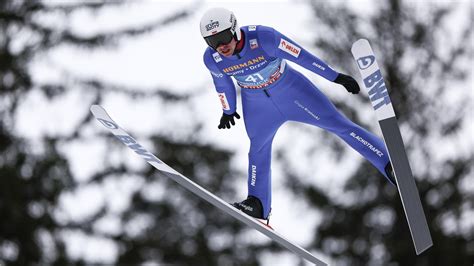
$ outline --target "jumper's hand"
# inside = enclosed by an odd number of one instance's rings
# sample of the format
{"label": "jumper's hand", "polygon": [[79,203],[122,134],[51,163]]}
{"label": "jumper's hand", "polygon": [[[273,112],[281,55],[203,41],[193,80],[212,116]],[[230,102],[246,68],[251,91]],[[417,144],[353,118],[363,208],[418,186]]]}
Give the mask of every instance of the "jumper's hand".
{"label": "jumper's hand", "polygon": [[358,94],[360,90],[360,88],[356,80],[350,76],[341,73],[340,72],[334,81],[334,82],[339,84],[345,87],[347,91],[352,93],[353,94]]}
{"label": "jumper's hand", "polygon": [[234,114],[228,115],[224,113],[223,114],[220,120],[220,124],[218,126],[219,129],[225,129],[225,128],[229,129],[231,128],[231,124],[234,125],[235,125],[234,117],[237,117],[235,118],[240,119],[240,115],[236,112]]}

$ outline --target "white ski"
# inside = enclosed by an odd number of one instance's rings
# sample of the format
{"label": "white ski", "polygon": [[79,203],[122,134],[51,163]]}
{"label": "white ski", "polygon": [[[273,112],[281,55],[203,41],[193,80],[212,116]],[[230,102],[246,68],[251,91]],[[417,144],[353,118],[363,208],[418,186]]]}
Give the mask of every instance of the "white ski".
{"label": "white ski", "polygon": [[192,181],[164,163],[138,143],[137,141],[115,123],[107,113],[104,108],[98,105],[93,105],[90,109],[93,114],[98,121],[109,130],[125,145],[139,155],[155,168],[158,170],[161,175],[170,178],[178,183],[201,198],[240,221],[257,230],[268,237],[299,256],[316,265],[328,265],[320,260],[306,250],[284,238],[273,230],[268,228],[267,226],[237,209]]}
{"label": "white ski", "polygon": [[406,153],[396,117],[387,89],[373,51],[368,41],[364,39],[360,39],[352,45],[352,53],[360,71],[364,85],[368,93],[379,122],[390,160],[393,168],[398,189],[417,255],[418,255],[433,245],[429,229],[412,172],[409,163]]}

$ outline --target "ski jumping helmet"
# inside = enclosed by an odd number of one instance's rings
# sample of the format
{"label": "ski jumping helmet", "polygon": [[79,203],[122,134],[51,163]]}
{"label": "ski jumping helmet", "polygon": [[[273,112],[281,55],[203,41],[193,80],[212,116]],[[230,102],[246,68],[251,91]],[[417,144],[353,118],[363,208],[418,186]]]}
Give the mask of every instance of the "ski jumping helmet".
{"label": "ski jumping helmet", "polygon": [[201,19],[200,24],[200,28],[201,34],[204,39],[209,46],[216,50],[219,45],[229,43],[234,37],[238,42],[241,38],[241,32],[234,14],[230,11],[226,9],[222,8],[212,8],[205,12]]}

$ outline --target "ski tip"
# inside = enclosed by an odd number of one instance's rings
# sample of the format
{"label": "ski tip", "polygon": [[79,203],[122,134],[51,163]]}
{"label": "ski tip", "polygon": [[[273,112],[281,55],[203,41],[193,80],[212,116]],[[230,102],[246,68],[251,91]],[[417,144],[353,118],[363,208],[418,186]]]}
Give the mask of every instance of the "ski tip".
{"label": "ski tip", "polygon": [[93,116],[97,118],[104,119],[111,121],[112,121],[112,118],[108,115],[106,111],[102,106],[98,105],[92,105],[90,108],[91,113],[92,111]]}
{"label": "ski tip", "polygon": [[351,50],[354,54],[354,50],[360,49],[362,47],[370,46],[369,41],[366,39],[362,39],[364,38],[360,39],[353,43]]}
{"label": "ski tip", "polygon": [[98,105],[92,105],[90,108],[90,110],[95,117],[105,116],[103,115],[106,114],[105,110],[102,106]]}
{"label": "ski tip", "polygon": [[93,113],[101,109],[104,109],[99,105],[93,105],[90,107],[90,111]]}
{"label": "ski tip", "polygon": [[112,122],[113,122],[113,120],[107,112],[102,106],[98,105],[92,105],[90,108],[90,110],[93,115],[96,119],[106,120]]}

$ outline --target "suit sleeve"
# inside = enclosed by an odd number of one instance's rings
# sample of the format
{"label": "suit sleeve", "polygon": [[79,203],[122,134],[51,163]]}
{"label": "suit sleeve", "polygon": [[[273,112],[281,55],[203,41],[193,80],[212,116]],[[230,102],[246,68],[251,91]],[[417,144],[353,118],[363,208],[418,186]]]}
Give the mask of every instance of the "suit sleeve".
{"label": "suit sleeve", "polygon": [[328,64],[306,50],[289,38],[272,28],[263,26],[260,26],[259,35],[263,48],[269,55],[289,60],[321,76],[330,81],[334,81],[338,75],[338,72],[334,71]]}
{"label": "suit sleeve", "polygon": [[210,73],[212,77],[216,90],[218,94],[219,100],[222,105],[223,110],[225,114],[232,114],[236,112],[236,91],[235,86],[231,78],[227,75],[221,72],[215,64],[211,56],[207,52],[204,55],[204,62]]}

